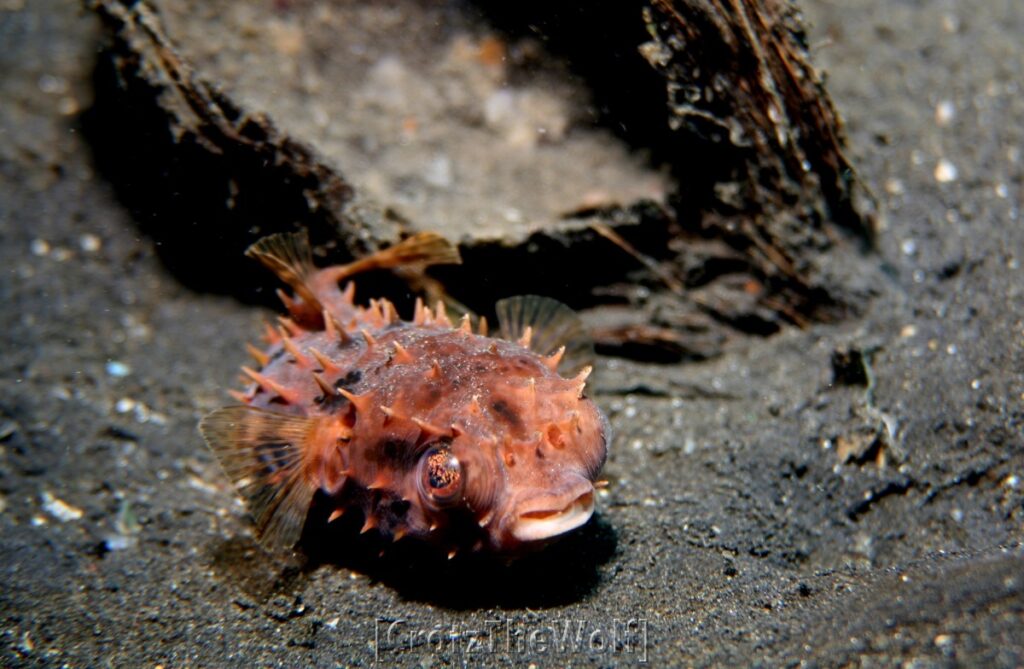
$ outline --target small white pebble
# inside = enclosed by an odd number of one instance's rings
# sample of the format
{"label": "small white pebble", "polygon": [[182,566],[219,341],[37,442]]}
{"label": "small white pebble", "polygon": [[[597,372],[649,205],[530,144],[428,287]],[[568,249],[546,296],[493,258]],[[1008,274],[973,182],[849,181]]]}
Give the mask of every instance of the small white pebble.
{"label": "small white pebble", "polygon": [[955,508],[951,510],[950,515],[953,520],[958,523],[962,522],[964,517],[963,511],[959,508]]}
{"label": "small white pebble", "polygon": [[917,250],[916,241],[913,239],[905,239],[901,244],[901,249],[904,255],[911,256],[915,254]]}
{"label": "small white pebble", "polygon": [[43,516],[39,515],[34,515],[30,521],[31,525],[35,527],[39,527],[47,525],[48,523],[47,519]]}
{"label": "small white pebble", "polygon": [[431,185],[442,189],[451,187],[453,180],[453,173],[452,162],[448,156],[442,153],[435,156],[428,162],[425,168],[422,172],[424,180]]}
{"label": "small white pebble", "polygon": [[684,441],[683,452],[688,455],[694,453],[696,450],[697,446],[696,442],[692,436],[687,435]]}
{"label": "small white pebble", "polygon": [[511,223],[521,223],[524,219],[524,215],[520,210],[513,207],[504,207],[501,212],[502,215],[505,220]]}
{"label": "small white pebble", "polygon": [[972,389],[976,390],[980,388],[980,380],[976,379],[975,379],[971,381],[970,385]]}
{"label": "small white pebble", "polygon": [[107,374],[116,378],[122,378],[127,376],[130,374],[131,370],[130,366],[123,362],[111,360],[106,363],[106,370]]}
{"label": "small white pebble", "polygon": [[955,107],[953,102],[949,100],[943,100],[936,105],[935,114],[935,118],[936,122],[941,128],[949,125],[955,117],[956,112]]}
{"label": "small white pebble", "polygon": [[42,93],[57,95],[65,93],[68,88],[68,82],[65,78],[58,76],[49,74],[45,74],[39,77],[37,84]]}
{"label": "small white pebble", "polygon": [[995,195],[1001,199],[1006,199],[1008,196],[1008,188],[1007,184],[1003,182],[1000,182],[995,185],[994,189]]}
{"label": "small white pebble", "polygon": [[136,541],[135,538],[123,535],[109,535],[104,540],[104,545],[107,550],[112,551],[116,551],[128,549],[134,545]]}
{"label": "small white pebble", "polygon": [[312,118],[315,125],[320,128],[327,128],[330,124],[330,116],[326,110],[321,105],[314,105],[311,109]]}
{"label": "small white pebble", "polygon": [[92,253],[96,252],[101,249],[102,241],[96,234],[87,233],[82,235],[79,239],[79,244],[80,248],[83,252]]}
{"label": "small white pebble", "polygon": [[904,183],[899,178],[890,178],[885,183],[885,190],[891,195],[896,196],[904,194],[905,190]]}
{"label": "small white pebble", "polygon": [[79,102],[74,96],[65,96],[60,99],[57,104],[57,111],[64,116],[72,116],[78,113],[82,107]]}
{"label": "small white pebble", "polygon": [[903,338],[909,338],[914,336],[917,334],[917,330],[916,326],[912,324],[908,324],[903,327],[900,332],[900,336]]}
{"label": "small white pebble", "polygon": [[940,634],[935,636],[933,641],[936,646],[947,646],[952,644],[953,640],[951,636],[947,634]]}
{"label": "small white pebble", "polygon": [[46,240],[40,239],[34,239],[31,243],[30,248],[33,255],[41,257],[48,255],[51,250],[50,244]]}
{"label": "small white pebble", "polygon": [[127,413],[133,410],[136,406],[136,402],[129,398],[121,398],[115,405],[115,410],[119,413]]}
{"label": "small white pebble", "polygon": [[1011,474],[1004,479],[1004,485],[1012,489],[1016,489],[1019,485],[1020,481],[1019,477],[1017,475]]}
{"label": "small white pebble", "polygon": [[138,419],[142,422],[148,422],[155,425],[162,426],[166,425],[168,421],[167,415],[151,410],[149,410],[145,420]]}
{"label": "small white pebble", "polygon": [[324,622],[324,626],[330,629],[336,629],[340,621],[340,617],[335,617]]}
{"label": "small white pebble", "polygon": [[935,179],[940,183],[948,183],[956,180],[958,176],[958,171],[955,165],[947,159],[944,158],[939,160],[935,167],[934,174]]}
{"label": "small white pebble", "polygon": [[52,388],[50,392],[50,396],[56,399],[66,401],[72,399],[73,396],[71,392],[66,386],[60,385]]}
{"label": "small white pebble", "polygon": [[55,497],[47,491],[44,491],[41,496],[44,510],[53,517],[62,522],[66,522],[74,520],[79,520],[84,514],[83,510],[73,506]]}
{"label": "small white pebble", "polygon": [[218,494],[220,492],[218,488],[212,485],[200,478],[194,475],[190,475],[187,480],[187,485],[193,489],[207,494],[214,495]]}
{"label": "small white pebble", "polygon": [[952,355],[956,355],[958,352],[958,347],[954,344],[949,344],[946,348],[946,350],[947,354]]}

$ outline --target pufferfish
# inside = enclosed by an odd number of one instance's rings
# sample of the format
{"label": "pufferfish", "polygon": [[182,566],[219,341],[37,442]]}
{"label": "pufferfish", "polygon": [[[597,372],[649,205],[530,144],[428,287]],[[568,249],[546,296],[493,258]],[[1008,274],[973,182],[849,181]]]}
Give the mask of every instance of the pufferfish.
{"label": "pufferfish", "polygon": [[583,392],[590,367],[567,379],[557,372],[566,346],[581,329],[573,311],[556,301],[535,296],[509,298],[496,304],[501,337],[488,337],[484,320],[474,332],[468,314],[454,327],[442,303],[432,310],[417,299],[412,320],[402,320],[386,298],[356,306],[351,275],[376,268],[421,268],[434,264],[461,262],[457,250],[439,235],[423,232],[384,250],[345,265],[316,269],[305,232],[265,237],[247,250],[291,287],[293,295],[278,291],[289,313],[268,336],[268,349],[250,348],[259,368],[243,367],[249,387],[232,395],[241,404],[216,410],[200,421],[201,434],[246,500],[263,544],[272,549],[292,548],[299,540],[312,506],[322,506],[329,523],[346,513],[361,513],[363,533],[374,531],[395,541],[408,536],[434,545],[450,557],[465,549],[515,557],[587,523],[594,510],[597,478],[606,458],[610,430],[605,416]]}

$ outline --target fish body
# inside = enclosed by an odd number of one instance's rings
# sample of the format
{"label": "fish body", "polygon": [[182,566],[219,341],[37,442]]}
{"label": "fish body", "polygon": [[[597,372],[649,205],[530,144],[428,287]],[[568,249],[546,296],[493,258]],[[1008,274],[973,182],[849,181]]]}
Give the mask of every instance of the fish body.
{"label": "fish body", "polygon": [[[421,235],[350,265],[315,270],[304,235],[275,236],[256,244],[249,252],[276,271],[295,291],[282,297],[290,313],[264,350],[252,350],[260,367],[243,369],[252,383],[236,397],[241,404],[213,412],[199,425],[204,437],[248,502],[265,544],[285,548],[297,542],[312,503],[329,505],[331,520],[355,510],[363,515],[363,532],[375,531],[394,540],[412,536],[434,544],[451,555],[466,548],[514,556],[587,522],[594,508],[594,484],[606,457],[609,429],[603,414],[583,393],[589,367],[568,379],[557,372],[565,347],[554,348],[572,328],[568,309],[543,297],[513,298],[502,306],[504,338],[487,337],[484,326],[474,332],[468,317],[453,326],[442,304],[431,310],[418,301],[411,320],[402,320],[388,300],[372,300],[368,306],[355,305],[351,281],[343,290],[340,281],[365,268],[421,265],[458,259],[440,236]],[[529,347],[541,339],[548,351]]]}

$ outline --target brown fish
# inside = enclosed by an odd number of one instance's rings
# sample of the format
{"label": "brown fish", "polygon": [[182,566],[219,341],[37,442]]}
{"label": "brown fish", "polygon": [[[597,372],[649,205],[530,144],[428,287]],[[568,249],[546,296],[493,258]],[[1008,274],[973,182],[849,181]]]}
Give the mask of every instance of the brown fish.
{"label": "brown fish", "polygon": [[583,393],[589,366],[570,379],[557,373],[566,346],[581,330],[574,313],[559,302],[536,296],[510,298],[497,304],[502,339],[486,337],[486,324],[473,333],[468,316],[454,327],[440,302],[433,312],[418,300],[411,321],[401,320],[389,300],[371,300],[366,308],[353,304],[354,284],[341,289],[339,283],[366,269],[460,262],[457,251],[440,236],[425,232],[349,265],[315,269],[305,233],[269,236],[248,250],[293,288],[294,296],[281,294],[288,311],[265,351],[250,347],[259,368],[242,368],[252,383],[235,397],[243,404],[214,411],[200,422],[200,431],[246,499],[265,545],[285,548],[297,543],[312,503],[329,505],[331,521],[350,510],[362,514],[364,533],[373,530],[395,540],[408,536],[431,542],[451,556],[463,548],[513,555],[585,524],[594,509],[594,484],[606,457],[610,429],[602,413]]}

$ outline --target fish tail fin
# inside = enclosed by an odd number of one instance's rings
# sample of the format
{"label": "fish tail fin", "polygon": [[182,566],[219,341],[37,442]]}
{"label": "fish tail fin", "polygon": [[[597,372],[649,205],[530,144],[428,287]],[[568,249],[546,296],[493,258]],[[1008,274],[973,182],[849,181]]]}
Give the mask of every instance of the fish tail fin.
{"label": "fish tail fin", "polygon": [[270,549],[289,549],[299,540],[316,487],[303,464],[321,419],[281,414],[248,406],[236,406],[216,410],[200,421],[199,429],[224,470],[246,500],[256,523],[261,542]]}
{"label": "fish tail fin", "polygon": [[286,306],[295,314],[297,310],[303,314],[307,311],[311,313],[320,314],[323,308],[311,284],[311,279],[317,270],[314,265],[307,231],[303,229],[293,233],[278,233],[262,238],[250,246],[246,251],[246,255],[258,260],[272,271],[284,282],[289,285],[302,300],[302,305],[286,302]]}
{"label": "fish tail fin", "polygon": [[461,264],[461,257],[457,247],[441,235],[433,232],[420,232],[393,245],[347,264],[324,269],[319,273],[335,283],[362,272],[378,269],[415,268],[420,270],[431,265],[448,264]]}

